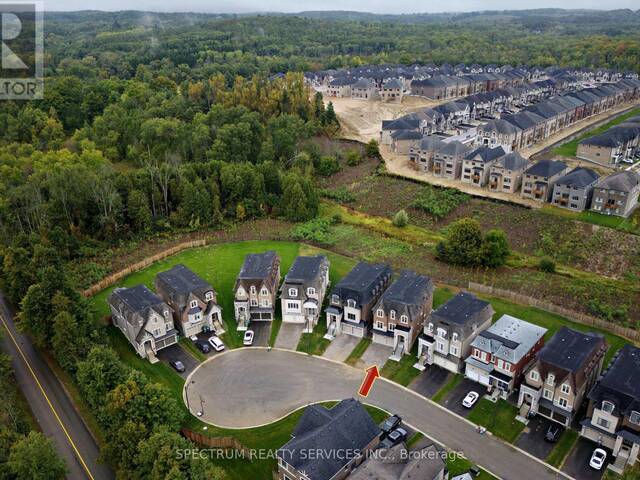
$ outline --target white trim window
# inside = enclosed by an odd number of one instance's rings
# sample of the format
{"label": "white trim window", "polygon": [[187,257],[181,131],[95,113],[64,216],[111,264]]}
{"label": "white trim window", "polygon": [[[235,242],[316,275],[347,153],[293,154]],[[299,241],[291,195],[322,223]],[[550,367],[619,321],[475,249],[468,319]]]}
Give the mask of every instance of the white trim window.
{"label": "white trim window", "polygon": [[257,307],[258,305],[258,300],[256,299],[251,299],[250,301],[250,305],[253,307]]}
{"label": "white trim window", "polygon": [[382,309],[378,309],[376,313],[377,318],[378,317],[382,317],[380,318],[384,317],[384,311]]}
{"label": "white trim window", "polygon": [[537,371],[536,370],[532,370],[529,375],[530,379],[533,381],[539,381],[540,379],[540,377]]}
{"label": "white trim window", "polygon": [[640,425],[640,412],[636,411],[632,411],[630,415],[629,416],[629,422],[636,425]]}
{"label": "white trim window", "polygon": [[456,342],[457,340],[458,342],[458,333],[454,332],[452,335],[452,341]]}
{"label": "white trim window", "polygon": [[543,397],[548,400],[552,400],[553,398],[553,391],[545,388],[543,392]]}
{"label": "white trim window", "polygon": [[384,330],[384,323],[381,321],[377,321],[376,324],[376,328],[380,330]]}
{"label": "white trim window", "polygon": [[288,293],[290,297],[296,297],[298,296],[298,292],[297,288],[289,288]]}
{"label": "white trim window", "polygon": [[433,323],[429,323],[427,326],[427,333],[432,334],[433,334],[434,329],[434,325]]}
{"label": "white trim window", "polygon": [[601,406],[601,410],[607,413],[611,414],[614,412],[615,406],[612,402],[608,401],[604,400],[606,401],[603,401]]}
{"label": "white trim window", "polygon": [[561,392],[564,394],[569,394],[571,390],[570,386],[567,384],[565,383],[561,385]]}
{"label": "white trim window", "polygon": [[390,313],[390,318],[393,320],[397,319],[396,318],[396,314],[395,310],[391,310]]}
{"label": "white trim window", "polygon": [[388,326],[388,330],[390,331],[394,331],[395,329],[395,324],[391,323],[389,323]]}
{"label": "white trim window", "polygon": [[408,317],[405,315],[401,315],[400,319],[400,323],[405,324],[405,325],[408,324]]}
{"label": "white trim window", "polygon": [[563,397],[559,397],[558,400],[558,405],[563,408],[568,408],[568,401],[567,399]]}
{"label": "white trim window", "polygon": [[269,295],[269,292],[266,287],[263,287],[261,290],[260,294],[264,296]]}
{"label": "white trim window", "polygon": [[311,296],[316,295],[316,289],[313,287],[308,287],[307,290],[307,295]]}
{"label": "white trim window", "polygon": [[206,291],[205,298],[208,301],[212,301],[213,299],[213,292],[211,291],[207,292]]}
{"label": "white trim window", "polygon": [[555,381],[555,375],[551,373],[549,373],[547,377],[547,384],[552,385],[554,385]]}
{"label": "white trim window", "polygon": [[197,300],[192,300],[190,303],[190,307],[192,308],[196,308],[198,305],[198,304]]}
{"label": "white trim window", "polygon": [[290,311],[298,312],[300,309],[300,303],[296,301],[288,301],[286,304],[287,310]]}
{"label": "white trim window", "polygon": [[256,287],[253,285],[251,285],[250,289],[250,293],[255,295],[256,293]]}
{"label": "white trim window", "polygon": [[347,306],[353,308],[357,307],[356,306],[356,301],[352,299],[348,299],[347,302]]}

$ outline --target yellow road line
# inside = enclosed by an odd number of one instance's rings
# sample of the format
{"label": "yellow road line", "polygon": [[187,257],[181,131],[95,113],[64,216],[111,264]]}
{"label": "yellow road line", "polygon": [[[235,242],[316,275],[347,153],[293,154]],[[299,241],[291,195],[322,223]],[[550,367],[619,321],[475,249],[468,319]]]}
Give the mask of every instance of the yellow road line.
{"label": "yellow road line", "polygon": [[28,368],[55,417],[61,427],[76,455],[85,470],[88,477],[92,480],[95,480],[74,442],[69,434],[57,412],[53,406],[45,391],[35,373],[28,360],[19,345],[9,328],[3,317],[0,314],[0,320],[3,324],[11,339]]}

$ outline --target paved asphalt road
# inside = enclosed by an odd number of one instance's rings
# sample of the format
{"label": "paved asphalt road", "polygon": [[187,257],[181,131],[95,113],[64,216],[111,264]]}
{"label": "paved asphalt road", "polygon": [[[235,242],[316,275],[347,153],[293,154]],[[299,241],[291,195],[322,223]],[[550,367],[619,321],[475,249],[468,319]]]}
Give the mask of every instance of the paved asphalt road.
{"label": "paved asphalt road", "polygon": [[[355,397],[363,378],[363,371],[338,363],[319,358],[282,350],[240,349],[221,354],[204,363],[194,371],[187,382],[190,399],[201,395],[207,405],[215,405],[216,408],[205,409],[202,420],[222,427],[243,428],[272,422],[309,403]],[[466,457],[504,480],[543,480],[572,478],[553,470],[545,464],[490,435],[477,433],[475,426],[419,395],[384,379],[378,379],[365,402],[401,415],[405,422],[420,430],[433,440],[451,450],[464,453]]]}
{"label": "paved asphalt road", "polygon": [[14,369],[18,384],[25,396],[34,414],[43,433],[53,440],[56,449],[62,456],[67,466],[69,479],[73,480],[86,478],[98,480],[115,478],[109,467],[97,462],[99,449],[60,383],[27,337],[18,333],[13,322],[13,313],[0,291],[0,328],[3,338],[1,343],[2,349],[12,356]]}

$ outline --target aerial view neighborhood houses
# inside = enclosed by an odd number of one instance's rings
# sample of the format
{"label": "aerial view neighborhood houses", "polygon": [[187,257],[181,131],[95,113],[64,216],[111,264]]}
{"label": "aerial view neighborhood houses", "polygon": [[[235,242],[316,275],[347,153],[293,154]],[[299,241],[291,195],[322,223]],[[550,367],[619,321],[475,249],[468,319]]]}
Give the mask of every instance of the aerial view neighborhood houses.
{"label": "aerial view neighborhood houses", "polygon": [[46,87],[42,97],[14,98],[25,74],[0,81],[0,480],[640,480],[640,10],[545,9],[413,14],[394,4],[392,14],[334,11],[256,14],[162,13],[130,11],[32,12],[0,4],[3,76],[24,60],[36,59],[35,80]]}

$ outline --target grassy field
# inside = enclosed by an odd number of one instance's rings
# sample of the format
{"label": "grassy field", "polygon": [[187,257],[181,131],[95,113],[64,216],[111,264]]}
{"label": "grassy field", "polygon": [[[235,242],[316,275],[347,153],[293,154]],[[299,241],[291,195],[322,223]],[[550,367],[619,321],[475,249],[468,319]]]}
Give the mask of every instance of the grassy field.
{"label": "grassy field", "polygon": [[518,408],[500,398],[496,404],[482,397],[470,413],[468,419],[472,422],[485,427],[495,435],[510,443],[514,442],[525,426],[523,423],[515,419],[518,412]]}
{"label": "grassy field", "polygon": [[634,116],[640,115],[640,108],[636,108],[622,115],[621,115],[606,123],[593,129],[587,131],[580,135],[576,138],[553,149],[552,153],[556,155],[571,157],[575,157],[577,151],[578,143],[582,140],[591,136],[603,133],[614,126],[624,122],[627,119]]}
{"label": "grassy field", "polygon": [[409,354],[403,356],[400,361],[388,360],[385,363],[381,371],[382,376],[404,386],[407,386],[422,372],[412,366],[417,362],[417,355],[418,345],[416,341],[412,350]]}
{"label": "grassy field", "polygon": [[349,355],[345,361],[348,365],[355,366],[358,361],[362,356],[366,350],[371,344],[372,340],[368,338],[362,338],[359,342]]}
{"label": "grassy field", "polygon": [[630,234],[640,235],[640,214],[637,210],[630,218],[625,218],[612,215],[605,215],[595,212],[587,210],[582,212],[575,212],[571,211],[551,205],[545,205],[539,212],[547,214],[570,219],[622,231]]}
{"label": "grassy field", "polygon": [[165,260],[156,263],[143,270],[133,273],[114,286],[104,290],[92,298],[92,304],[96,313],[101,317],[107,316],[109,312],[106,300],[108,296],[115,287],[129,287],[139,284],[144,284],[152,289],[155,275],[170,268],[176,264],[181,263],[192,269],[211,284],[217,292],[226,331],[222,338],[231,349],[242,345],[242,335],[236,331],[235,324],[233,302],[233,286],[246,254],[253,253],[259,253],[269,250],[276,250],[282,259],[281,268],[282,275],[286,274],[299,251],[299,244],[292,242],[250,241],[217,245],[187,250]]}
{"label": "grassy field", "polygon": [[433,402],[441,403],[445,400],[449,393],[461,382],[464,377],[458,374],[459,375],[454,375],[451,379],[436,392],[432,398]]}
{"label": "grassy field", "polygon": [[556,468],[560,468],[566,457],[569,453],[577,440],[579,435],[577,431],[569,429],[566,429],[562,434],[560,438],[552,450],[547,457],[545,461]]}

